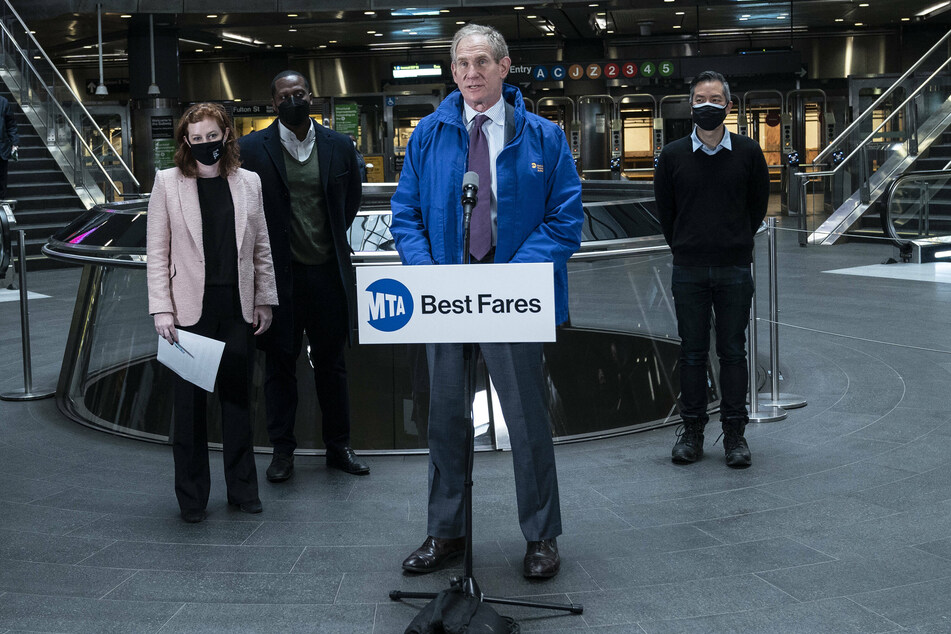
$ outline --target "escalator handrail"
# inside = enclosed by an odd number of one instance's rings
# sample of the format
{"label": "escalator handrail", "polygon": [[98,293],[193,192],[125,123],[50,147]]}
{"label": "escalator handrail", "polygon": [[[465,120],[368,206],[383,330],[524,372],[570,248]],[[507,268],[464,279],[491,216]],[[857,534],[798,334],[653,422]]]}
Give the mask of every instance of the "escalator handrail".
{"label": "escalator handrail", "polygon": [[942,175],[951,179],[951,171],[945,170],[919,170],[904,173],[900,176],[892,179],[884,191],[881,198],[884,202],[880,209],[880,218],[885,237],[891,240],[896,247],[901,248],[913,242],[899,237],[891,219],[891,204],[895,193],[904,182],[916,178]]}

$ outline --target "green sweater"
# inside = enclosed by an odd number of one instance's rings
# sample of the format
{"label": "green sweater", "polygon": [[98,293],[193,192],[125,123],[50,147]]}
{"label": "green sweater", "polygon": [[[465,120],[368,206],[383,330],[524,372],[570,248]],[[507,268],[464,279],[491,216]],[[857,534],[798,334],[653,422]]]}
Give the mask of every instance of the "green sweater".
{"label": "green sweater", "polygon": [[309,157],[301,163],[284,150],[284,159],[290,193],[291,212],[290,241],[291,254],[294,262],[307,265],[316,265],[324,263],[334,255],[333,240],[321,182],[316,144]]}

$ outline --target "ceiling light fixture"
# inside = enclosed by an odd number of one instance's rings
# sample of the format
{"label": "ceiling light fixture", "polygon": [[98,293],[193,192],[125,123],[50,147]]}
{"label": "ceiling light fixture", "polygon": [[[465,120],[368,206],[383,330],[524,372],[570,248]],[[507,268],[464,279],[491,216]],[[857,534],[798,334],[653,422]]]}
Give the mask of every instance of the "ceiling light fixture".
{"label": "ceiling light fixture", "polygon": [[102,5],[97,3],[98,33],[98,50],[99,72],[99,83],[95,90],[95,94],[98,96],[104,96],[108,94],[108,90],[104,83],[103,62],[102,28]]}
{"label": "ceiling light fixture", "polygon": [[151,73],[151,82],[147,89],[147,95],[156,97],[160,95],[160,90],[156,82],[155,52],[154,35],[153,14],[149,13],[149,35],[150,51]]}
{"label": "ceiling light fixture", "polygon": [[218,15],[216,14],[209,14],[205,16],[207,17],[205,18],[213,19],[218,17]]}

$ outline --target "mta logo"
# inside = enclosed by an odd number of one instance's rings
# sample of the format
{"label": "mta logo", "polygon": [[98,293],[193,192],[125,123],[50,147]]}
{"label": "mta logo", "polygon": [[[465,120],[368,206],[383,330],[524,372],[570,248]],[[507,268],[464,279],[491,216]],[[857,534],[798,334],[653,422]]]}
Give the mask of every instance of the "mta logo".
{"label": "mta logo", "polygon": [[385,332],[392,332],[398,330],[406,325],[412,316],[414,306],[412,296],[406,286],[395,280],[387,278],[376,280],[365,289],[370,294],[368,323],[378,330]]}

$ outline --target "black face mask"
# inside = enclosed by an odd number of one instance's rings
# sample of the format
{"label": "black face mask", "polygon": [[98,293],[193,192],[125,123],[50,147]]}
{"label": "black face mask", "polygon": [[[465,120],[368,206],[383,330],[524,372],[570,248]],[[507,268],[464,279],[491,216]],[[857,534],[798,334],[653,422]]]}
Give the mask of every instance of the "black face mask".
{"label": "black face mask", "polygon": [[192,155],[196,161],[207,166],[211,166],[218,162],[223,154],[224,140],[220,140],[203,143],[192,144],[190,147]]}
{"label": "black face mask", "polygon": [[692,116],[693,122],[702,129],[706,131],[710,131],[714,130],[724,122],[726,115],[726,106],[721,106],[707,103],[701,105],[693,106],[692,111]]}
{"label": "black face mask", "polygon": [[310,103],[296,96],[292,96],[279,104],[278,113],[279,119],[286,127],[291,128],[299,126],[305,122],[309,115]]}

